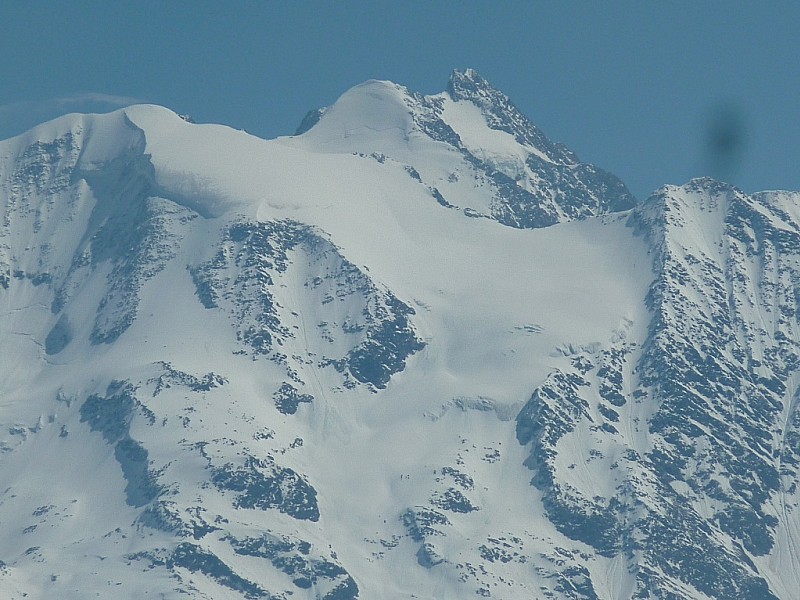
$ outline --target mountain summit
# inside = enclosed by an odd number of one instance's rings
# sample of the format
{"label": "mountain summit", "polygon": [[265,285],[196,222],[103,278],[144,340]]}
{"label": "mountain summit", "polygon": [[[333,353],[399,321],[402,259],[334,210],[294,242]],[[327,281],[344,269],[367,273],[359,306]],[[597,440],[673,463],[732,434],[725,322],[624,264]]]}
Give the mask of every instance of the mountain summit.
{"label": "mountain summit", "polygon": [[298,131],[324,148],[380,155],[403,164],[411,170],[443,206],[467,211],[470,215],[487,217],[517,228],[536,228],[632,208],[636,200],[618,178],[592,165],[583,163],[563,145],[552,142],[516,108],[504,94],[496,90],[474,70],[453,71],[445,93],[422,96],[390,82],[371,81],[349,90],[333,106],[310,113]]}
{"label": "mountain summit", "polygon": [[526,117],[515,107],[506,95],[492,87],[490,83],[473,69],[467,69],[463,71],[453,70],[445,91],[454,102],[466,101],[478,106],[490,127],[510,134],[520,143],[537,149],[552,163],[576,165],[580,162],[575,154],[562,144],[553,143]]}
{"label": "mountain summit", "polygon": [[307,119],[299,135],[266,141],[223,126],[192,124],[160,106],[136,106],[105,115],[67,115],[0,144],[0,588],[9,599],[153,598],[355,600],[499,598],[506,599],[793,599],[800,588],[800,193],[768,192],[751,195],[709,178],[662,188],[637,205],[620,181],[549,140],[476,72],[455,71],[445,93],[424,97],[390,81],[366,81]]}

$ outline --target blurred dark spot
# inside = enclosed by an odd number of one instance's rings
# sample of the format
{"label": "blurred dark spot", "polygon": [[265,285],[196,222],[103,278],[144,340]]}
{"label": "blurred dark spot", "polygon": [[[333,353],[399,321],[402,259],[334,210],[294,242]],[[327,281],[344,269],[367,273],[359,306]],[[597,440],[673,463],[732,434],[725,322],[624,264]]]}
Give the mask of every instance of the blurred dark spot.
{"label": "blurred dark spot", "polygon": [[705,128],[705,140],[704,153],[707,172],[715,179],[735,184],[740,173],[748,142],[747,119],[741,108],[734,103],[727,102],[718,104],[712,107],[707,116]]}

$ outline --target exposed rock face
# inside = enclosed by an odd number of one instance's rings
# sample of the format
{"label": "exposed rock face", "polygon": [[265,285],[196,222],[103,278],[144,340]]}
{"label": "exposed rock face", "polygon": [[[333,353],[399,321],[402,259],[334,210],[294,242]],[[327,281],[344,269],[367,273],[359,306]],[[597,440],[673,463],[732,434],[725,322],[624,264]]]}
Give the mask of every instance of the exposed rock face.
{"label": "exposed rock face", "polygon": [[[798,420],[794,374],[798,365],[797,294],[800,223],[785,210],[799,199],[775,192],[748,197],[732,187],[709,180],[695,180],[683,187],[662,188],[632,214],[631,223],[650,243],[657,276],[646,299],[653,317],[642,345],[622,340],[595,355],[575,354],[572,370],[554,373],[535,393],[517,419],[518,439],[533,449],[527,463],[535,471],[534,483],[543,490],[546,511],[560,530],[610,556],[625,555],[637,571],[637,587],[642,598],[656,589],[677,591],[687,585],[710,597],[777,597],[755,568],[753,558],[772,553],[782,514],[774,509],[796,493]],[[601,495],[596,488],[571,484],[559,456],[564,440],[576,436],[595,440],[583,460],[613,461],[608,466],[614,486]]]}
{"label": "exposed rock face", "polygon": [[[192,269],[198,297],[205,308],[221,308],[230,314],[237,332],[237,338],[256,355],[264,355],[296,372],[297,363],[316,362],[322,367],[331,366],[344,375],[346,385],[355,385],[354,381],[369,385],[374,389],[384,388],[393,374],[403,370],[408,357],[423,348],[407,318],[415,311],[388,291],[380,290],[366,275],[341,255],[335,246],[308,227],[296,222],[236,223],[226,233],[220,249],[211,261]],[[328,342],[329,351],[312,352],[310,347],[297,350],[306,355],[301,358],[295,352],[289,359],[284,350],[290,338],[296,339],[296,331],[305,329],[302,315],[295,310],[284,310],[292,302],[280,288],[296,287],[288,293],[299,294],[306,291],[315,303],[312,313],[318,316],[319,337]]]}

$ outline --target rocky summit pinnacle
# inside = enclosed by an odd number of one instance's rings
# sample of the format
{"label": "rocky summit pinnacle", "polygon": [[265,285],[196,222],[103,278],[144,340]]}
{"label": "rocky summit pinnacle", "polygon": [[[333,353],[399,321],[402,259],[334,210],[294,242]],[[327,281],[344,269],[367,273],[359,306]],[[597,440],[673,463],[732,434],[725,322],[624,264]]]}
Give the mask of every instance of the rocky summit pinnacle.
{"label": "rocky summit pinnacle", "polygon": [[[540,191],[551,191],[558,199],[551,212],[545,209],[543,213],[561,212],[559,220],[579,218],[594,214],[627,210],[636,205],[636,200],[623,183],[615,176],[593,165],[581,163],[577,155],[564,145],[551,140],[521,112],[504,93],[496,89],[474,69],[453,70],[447,88],[447,94],[456,102],[467,101],[479,107],[487,126],[491,129],[509,134],[523,147],[533,149],[526,160],[531,179],[540,182]],[[535,222],[547,223],[547,216],[534,217],[531,210],[523,207],[533,205],[543,208],[548,200],[534,190],[529,189],[532,195],[538,198],[520,202],[516,210],[507,211],[506,222],[529,227]]]}
{"label": "rocky summit pinnacle", "polygon": [[566,165],[579,163],[578,157],[564,145],[552,142],[524,115],[516,107],[504,93],[496,89],[474,69],[468,68],[463,71],[455,70],[451,74],[446,91],[454,101],[468,101],[480,107],[492,128],[504,131],[514,136],[519,143],[531,145],[542,151],[549,160]]}

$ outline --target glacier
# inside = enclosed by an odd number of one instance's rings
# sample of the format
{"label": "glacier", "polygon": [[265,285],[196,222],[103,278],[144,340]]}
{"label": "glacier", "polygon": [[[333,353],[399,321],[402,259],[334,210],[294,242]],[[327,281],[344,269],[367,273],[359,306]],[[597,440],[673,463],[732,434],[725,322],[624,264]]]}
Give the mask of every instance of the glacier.
{"label": "glacier", "polygon": [[474,70],[454,71],[444,93],[424,96],[392,82],[370,80],[344,93],[332,106],[310,111],[295,135],[267,141],[221,125],[195,124],[160,106],[139,105],[102,115],[67,115],[0,143],[0,591],[7,598],[189,598],[460,599],[468,597],[581,599],[794,598],[800,588],[800,519],[797,481],[800,464],[800,192],[748,193],[709,178],[665,186],[638,203],[619,179],[551,140]]}

